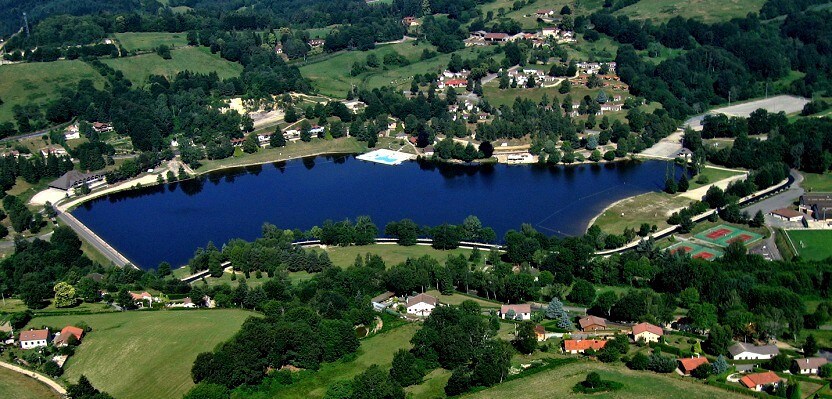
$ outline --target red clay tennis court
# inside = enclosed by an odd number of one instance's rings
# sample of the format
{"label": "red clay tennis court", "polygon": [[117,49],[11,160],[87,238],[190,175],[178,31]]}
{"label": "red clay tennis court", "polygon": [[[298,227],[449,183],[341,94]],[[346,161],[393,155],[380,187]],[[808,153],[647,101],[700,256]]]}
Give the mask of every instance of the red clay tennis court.
{"label": "red clay tennis court", "polygon": [[739,242],[745,243],[753,239],[753,237],[747,234],[741,234],[728,240],[728,243]]}
{"label": "red clay tennis court", "polygon": [[709,260],[714,259],[715,255],[709,252],[704,252],[704,251],[692,256],[692,258],[697,259]]}
{"label": "red clay tennis court", "polygon": [[680,246],[675,248],[674,248],[670,251],[672,255],[680,252],[689,253],[693,251],[695,249],[689,246]]}
{"label": "red clay tennis court", "polygon": [[707,237],[714,240],[724,236],[732,232],[732,230],[723,228],[721,228],[707,234],[706,237]]}

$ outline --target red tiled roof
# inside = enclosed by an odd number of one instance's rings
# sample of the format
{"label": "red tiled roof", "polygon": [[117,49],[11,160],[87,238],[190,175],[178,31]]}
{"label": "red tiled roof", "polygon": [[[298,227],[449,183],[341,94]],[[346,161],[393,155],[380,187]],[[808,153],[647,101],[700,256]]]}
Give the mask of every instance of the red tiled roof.
{"label": "red tiled roof", "polygon": [[531,309],[530,304],[516,304],[514,305],[502,305],[500,311],[501,314],[505,314],[512,310],[517,314],[526,313],[530,313]]}
{"label": "red tiled roof", "polygon": [[545,327],[543,325],[539,325],[539,324],[534,327],[534,330],[536,334],[545,335],[546,331]]}
{"label": "red tiled roof", "polygon": [[61,331],[61,337],[70,335],[68,334],[74,335],[77,340],[81,339],[84,333],[84,330],[80,328],[73,326],[65,326]]}
{"label": "red tiled roof", "polygon": [[415,296],[408,298],[406,302],[406,307],[410,307],[416,304],[424,302],[434,306],[438,305],[438,300],[434,297],[424,293],[422,293]]}
{"label": "red tiled roof", "polygon": [[148,292],[136,293],[129,291],[130,294],[133,300],[142,300],[146,298],[150,298],[151,296]]}
{"label": "red tiled roof", "polygon": [[692,371],[698,367],[703,364],[707,364],[710,362],[704,357],[699,357],[697,358],[679,358],[678,361],[681,365],[681,369],[684,374],[688,374]]}
{"label": "red tiled roof", "polygon": [[603,340],[568,340],[563,340],[564,351],[584,351],[591,348],[597,351],[601,349],[605,346],[607,341]]}
{"label": "red tiled roof", "polygon": [[766,371],[768,372],[750,374],[740,379],[741,384],[749,388],[754,388],[759,385],[763,385],[763,386],[777,383],[781,381],[781,377],[780,377],[772,371]]}
{"label": "red tiled roof", "polygon": [[632,328],[633,335],[637,335],[646,332],[650,332],[657,335],[662,336],[663,332],[662,328],[656,326],[649,323],[644,322],[634,325]]}
{"label": "red tiled roof", "polygon": [[445,81],[445,85],[467,85],[467,80],[463,79],[452,79]]}
{"label": "red tiled roof", "polygon": [[49,332],[47,328],[42,330],[37,330],[21,331],[19,339],[21,341],[29,341],[44,340],[48,339]]}

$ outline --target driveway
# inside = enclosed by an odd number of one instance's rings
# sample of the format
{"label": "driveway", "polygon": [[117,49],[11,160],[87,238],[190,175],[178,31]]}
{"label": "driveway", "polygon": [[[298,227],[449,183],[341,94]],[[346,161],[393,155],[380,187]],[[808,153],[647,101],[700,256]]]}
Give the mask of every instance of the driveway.
{"label": "driveway", "polygon": [[767,213],[777,209],[791,207],[794,201],[804,193],[804,189],[800,186],[803,180],[803,176],[795,170],[790,170],[790,176],[795,180],[788,190],[751,205],[743,209],[752,217],[760,210],[765,216],[766,226],[768,227],[770,234],[763,242],[750,250],[751,253],[756,253],[772,260],[783,260],[782,256],[775,243],[774,228],[795,227],[796,222],[788,222],[777,219]]}

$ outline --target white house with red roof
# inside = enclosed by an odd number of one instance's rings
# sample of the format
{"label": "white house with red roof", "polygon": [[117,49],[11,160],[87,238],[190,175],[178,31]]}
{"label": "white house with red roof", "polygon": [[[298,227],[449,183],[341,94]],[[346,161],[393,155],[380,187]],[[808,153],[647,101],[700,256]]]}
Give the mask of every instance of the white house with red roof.
{"label": "white house with red roof", "polygon": [[49,328],[45,329],[37,330],[32,329],[27,331],[21,331],[19,338],[20,345],[22,349],[30,349],[40,347],[44,347],[48,345],[49,339]]}
{"label": "white house with red roof", "polygon": [[661,327],[656,326],[649,323],[644,322],[636,324],[632,328],[632,332],[634,340],[638,342],[640,340],[646,343],[653,342],[658,342],[663,335],[663,331]]}
{"label": "white house with red roof", "polygon": [[75,338],[76,342],[80,342],[84,334],[84,330],[80,328],[73,326],[65,326],[56,336],[53,341],[53,345],[60,347],[69,345],[71,337]]}
{"label": "white house with red roof", "polygon": [[507,305],[502,305],[499,314],[500,318],[504,319],[527,320],[531,320],[531,309],[530,304],[516,304],[512,305],[506,304]]}
{"label": "white house with red roof", "polygon": [[423,293],[407,298],[406,305],[406,313],[421,316],[429,316],[434,308],[439,304],[437,299],[430,295]]}

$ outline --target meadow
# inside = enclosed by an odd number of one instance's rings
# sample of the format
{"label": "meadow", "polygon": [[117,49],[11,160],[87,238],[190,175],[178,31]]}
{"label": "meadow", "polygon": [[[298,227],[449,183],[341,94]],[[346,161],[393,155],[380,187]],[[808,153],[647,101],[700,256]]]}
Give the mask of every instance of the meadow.
{"label": "meadow", "polygon": [[759,12],[765,0],[703,0],[683,1],[675,0],[671,1],[665,0],[642,0],[634,4],[617,11],[615,15],[624,15],[636,19],[650,19],[657,22],[662,22],[677,16],[696,19],[706,23],[711,23],[729,20],[736,17],[744,17],[750,12]]}
{"label": "meadow", "polygon": [[119,399],[160,398],[179,398],[193,386],[189,371],[198,353],[212,350],[214,346],[229,339],[239,328],[243,321],[254,313],[238,310],[185,310],[181,311],[141,311],[121,313],[37,317],[29,323],[29,327],[38,327],[46,325],[59,329],[69,324],[86,322],[92,329],[65,366],[64,380],[75,383],[82,373],[87,376],[94,385]]}
{"label": "meadow", "polygon": [[80,80],[87,79],[92,80],[97,88],[102,89],[105,79],[89,65],[79,60],[60,61],[45,63],[25,63],[0,66],[0,99],[4,102],[0,106],[0,123],[13,120],[12,108],[16,105],[25,105],[31,103],[43,105],[57,98],[62,89],[74,88]]}
{"label": "meadow", "polygon": [[163,44],[172,47],[181,47],[187,45],[187,37],[185,33],[149,32],[127,32],[125,33],[115,33],[113,37],[128,51],[154,51],[156,47]]}
{"label": "meadow", "polygon": [[216,72],[221,79],[239,76],[243,69],[242,65],[225,60],[215,54],[211,54],[209,48],[186,47],[176,49],[171,51],[172,59],[168,60],[163,59],[155,53],[139,55],[137,56],[102,60],[108,65],[123,72],[126,78],[136,84],[140,85],[146,82],[148,76],[153,74],[169,77],[175,76],[178,72],[187,70],[199,73],[205,73]]}
{"label": "meadow", "polygon": [[809,192],[832,192],[832,174],[820,174],[804,172],[801,172],[805,180],[800,185]]}
{"label": "meadow", "polygon": [[[467,257],[471,254],[471,250],[465,249],[443,250],[438,250],[429,246],[421,245],[407,246],[379,244],[364,246],[334,247],[329,247],[325,250],[335,266],[346,267],[353,265],[357,256],[363,257],[367,254],[374,254],[379,256],[384,260],[387,268],[404,262],[409,258],[418,258],[427,255],[440,261],[444,262],[449,255],[463,255]],[[481,251],[483,258],[488,254]],[[383,233],[384,226],[378,226]]]}
{"label": "meadow", "polygon": [[832,231],[828,230],[787,230],[787,233],[801,258],[808,260],[822,260],[832,256],[832,246],[828,245],[832,242]]}
{"label": "meadow", "polygon": [[0,392],[5,399],[36,399],[59,398],[60,396],[47,386],[29,377],[0,366]]}
{"label": "meadow", "polygon": [[668,211],[675,210],[686,206],[692,201],[687,198],[672,195],[662,192],[652,192],[620,200],[604,211],[593,223],[601,228],[605,233],[622,234],[625,228],[633,228],[637,231],[642,223],[655,224],[659,230],[667,227]]}

